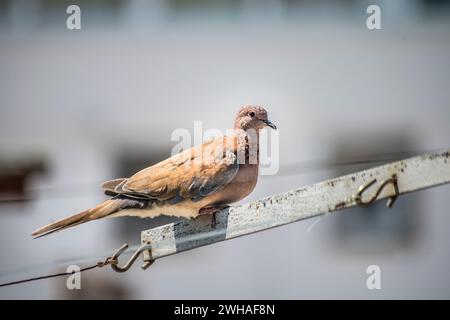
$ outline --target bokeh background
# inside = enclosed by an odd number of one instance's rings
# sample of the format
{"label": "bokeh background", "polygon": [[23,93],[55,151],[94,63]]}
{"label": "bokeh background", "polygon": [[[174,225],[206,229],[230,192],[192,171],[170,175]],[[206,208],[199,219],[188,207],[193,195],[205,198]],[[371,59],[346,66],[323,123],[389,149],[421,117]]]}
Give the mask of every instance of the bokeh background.
{"label": "bokeh background", "polygon": [[[125,242],[139,244],[141,230],[164,223],[169,219],[142,220],[130,218],[97,221],[33,241],[29,233],[41,225],[92,206],[104,199],[99,185],[102,181],[127,175],[169,156],[174,143],[169,136],[178,127],[192,130],[194,120],[202,120],[205,128],[229,129],[238,106],[249,103],[265,105],[273,122],[280,128],[280,170],[276,176],[262,176],[255,191],[245,202],[376,165],[365,161],[393,159],[450,146],[450,6],[448,1],[428,0],[366,1],[350,0],[213,0],[118,0],[112,1],[0,0],[0,281],[5,281],[65,270],[66,260],[76,259],[82,267],[93,262],[85,257],[105,257]],[[450,238],[449,185],[400,197],[393,209],[387,210],[382,202],[366,210],[350,209],[318,220],[308,220],[161,259],[145,272],[136,266],[123,275],[109,269],[98,269],[82,274],[82,290],[66,290],[66,278],[47,280],[0,289],[0,298],[73,299],[104,298],[175,299],[284,298],[288,299],[335,298],[450,298]],[[70,3],[81,6],[81,30],[66,29],[66,8]],[[366,289],[366,268],[373,263],[381,267],[381,290]],[[382,30],[368,30],[366,8],[371,4],[380,5]]]}

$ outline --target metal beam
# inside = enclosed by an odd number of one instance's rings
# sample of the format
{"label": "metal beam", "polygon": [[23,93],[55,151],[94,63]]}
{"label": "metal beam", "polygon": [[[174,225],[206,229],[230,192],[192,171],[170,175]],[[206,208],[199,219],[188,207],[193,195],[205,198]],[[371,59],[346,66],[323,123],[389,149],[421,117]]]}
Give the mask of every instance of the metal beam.
{"label": "metal beam", "polygon": [[[193,220],[183,220],[144,231],[141,235],[141,241],[149,250],[144,251],[144,262],[221,241],[226,240],[294,222],[330,213],[357,205],[361,205],[371,201],[366,199],[379,200],[443,184],[450,182],[450,149],[439,153],[426,154],[362,171],[315,184],[269,197],[247,204],[231,207],[216,214],[216,226],[212,227],[210,216],[201,216]],[[378,189],[379,195],[374,197]]]}

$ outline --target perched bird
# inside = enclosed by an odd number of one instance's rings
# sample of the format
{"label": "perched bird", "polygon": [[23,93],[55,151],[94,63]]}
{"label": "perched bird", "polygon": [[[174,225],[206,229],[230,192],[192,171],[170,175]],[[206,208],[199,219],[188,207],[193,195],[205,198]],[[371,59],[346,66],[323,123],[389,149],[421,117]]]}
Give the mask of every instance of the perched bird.
{"label": "perched bird", "polygon": [[266,110],[259,106],[244,106],[238,112],[235,119],[234,128],[228,135],[212,139],[202,144],[183,151],[161,162],[140,171],[129,178],[121,178],[105,182],[102,186],[106,195],[112,197],[97,206],[42,227],[33,232],[32,236],[38,237],[86,222],[106,217],[131,216],[144,217],[154,217],[162,215],[192,218],[205,214],[214,214],[228,205],[242,199],[251,193],[257,183],[259,158],[259,131],[265,127],[276,129],[275,125],[269,121]]}

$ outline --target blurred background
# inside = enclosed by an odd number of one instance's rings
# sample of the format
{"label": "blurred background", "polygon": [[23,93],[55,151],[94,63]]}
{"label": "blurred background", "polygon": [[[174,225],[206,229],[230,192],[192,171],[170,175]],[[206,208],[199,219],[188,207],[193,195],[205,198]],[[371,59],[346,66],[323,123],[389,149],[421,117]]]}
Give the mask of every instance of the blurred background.
{"label": "blurred background", "polygon": [[[355,0],[194,0],[112,1],[0,0],[0,282],[65,270],[65,259],[79,261],[82,267],[91,263],[79,258],[107,256],[123,243],[139,244],[141,230],[165,223],[170,219],[141,220],[130,218],[100,220],[32,241],[30,234],[35,228],[90,207],[103,200],[100,184],[105,180],[125,176],[168,157],[175,143],[169,139],[176,128],[193,129],[194,120],[202,120],[204,128],[230,128],[239,105],[256,103],[266,106],[280,133],[280,169],[277,175],[261,177],[256,189],[244,202],[377,165],[370,160],[386,160],[449,147],[450,127],[450,1],[436,0],[359,1]],[[82,273],[81,290],[67,290],[65,277],[0,288],[0,298],[48,299],[59,298],[209,299],[414,298],[450,298],[450,238],[449,185],[399,197],[393,209],[387,210],[381,202],[367,210],[351,209],[316,220],[308,220],[161,259],[145,272],[136,266],[123,275],[106,268]],[[81,30],[66,29],[66,7],[72,3],[81,7]],[[373,263],[381,268],[381,290],[366,289],[366,268]],[[381,30],[368,30],[366,8],[373,3],[381,7]]]}

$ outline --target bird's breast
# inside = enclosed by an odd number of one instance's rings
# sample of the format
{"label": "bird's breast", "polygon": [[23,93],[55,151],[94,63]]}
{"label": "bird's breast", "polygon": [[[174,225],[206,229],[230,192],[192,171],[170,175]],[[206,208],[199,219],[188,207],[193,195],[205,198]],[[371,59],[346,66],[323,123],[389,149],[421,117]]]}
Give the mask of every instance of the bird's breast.
{"label": "bird's breast", "polygon": [[224,187],[223,189],[212,195],[210,200],[214,201],[213,205],[214,204],[230,204],[241,200],[247,196],[252,192],[256,185],[258,177],[258,166],[256,165],[245,164],[240,166],[238,172],[231,182]]}

